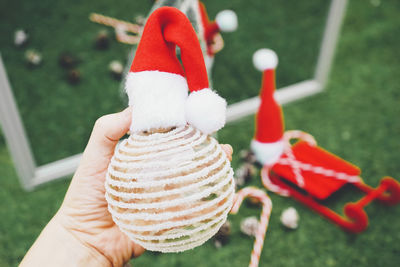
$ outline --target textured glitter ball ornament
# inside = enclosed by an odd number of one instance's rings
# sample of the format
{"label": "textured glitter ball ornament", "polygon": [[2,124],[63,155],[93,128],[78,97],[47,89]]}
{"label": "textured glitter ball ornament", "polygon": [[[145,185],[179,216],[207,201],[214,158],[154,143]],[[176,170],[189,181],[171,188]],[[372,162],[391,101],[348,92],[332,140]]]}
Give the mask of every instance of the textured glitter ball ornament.
{"label": "textured glitter ball ornament", "polygon": [[[224,126],[225,121],[226,101],[208,88],[208,79],[199,43],[188,18],[176,8],[158,8],[149,18],[143,32],[142,38],[127,78],[126,87],[132,111],[131,135],[117,147],[108,169],[105,186],[109,210],[116,225],[136,243],[148,250],[164,252],[179,252],[199,246],[216,234],[225,221],[232,206],[234,191],[233,172],[226,155],[216,140],[208,135]],[[175,45],[180,46],[183,69],[175,54]]]}
{"label": "textured glitter ball ornament", "polygon": [[147,249],[165,252],[174,252],[189,249],[202,244],[216,233],[225,221],[233,201],[234,187],[232,179],[233,174],[228,159],[216,140],[209,136],[204,134],[190,126],[185,126],[164,133],[142,134],[133,134],[121,143],[116,152],[109,169],[106,186],[109,209],[117,225],[133,240]]}

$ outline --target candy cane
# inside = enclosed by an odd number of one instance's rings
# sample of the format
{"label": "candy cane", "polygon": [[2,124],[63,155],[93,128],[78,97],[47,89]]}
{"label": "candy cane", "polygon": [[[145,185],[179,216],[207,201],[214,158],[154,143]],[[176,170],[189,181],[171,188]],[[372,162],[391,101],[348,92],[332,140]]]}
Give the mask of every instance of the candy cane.
{"label": "candy cane", "polygon": [[109,17],[99,14],[95,13],[91,13],[89,17],[90,20],[96,23],[102,24],[108,26],[114,27],[115,28],[122,25],[128,30],[132,32],[133,33],[139,33],[141,28],[139,25],[124,21]]}
{"label": "candy cane", "polygon": [[120,20],[95,13],[91,13],[93,14],[90,14],[89,19],[94,22],[97,23],[104,25],[113,27],[115,29],[116,35],[117,40],[123,43],[130,44],[136,44],[139,42],[140,38],[139,36],[133,36],[126,33],[130,32],[138,35],[141,33],[142,27],[136,24]]}
{"label": "candy cane", "polygon": [[264,241],[268,226],[270,216],[272,208],[272,203],[270,199],[267,194],[263,191],[257,188],[253,187],[246,187],[237,192],[235,195],[234,203],[230,213],[235,214],[238,212],[239,208],[245,197],[252,197],[258,199],[263,205],[262,214],[261,212],[260,220],[256,234],[256,237],[251,255],[251,259],[248,267],[257,267],[259,263],[260,257],[262,250]]}
{"label": "candy cane", "polygon": [[316,146],[317,144],[317,143],[314,137],[311,135],[305,132],[298,130],[292,130],[290,131],[286,131],[284,134],[283,139],[287,142],[285,143],[289,143],[291,139],[297,139],[302,140],[308,143],[313,146]]}
{"label": "candy cane", "polygon": [[279,186],[274,184],[271,180],[269,176],[269,174],[270,168],[273,166],[266,165],[262,168],[261,173],[261,179],[263,184],[266,189],[279,195],[286,197],[290,196],[290,194],[289,190],[284,189]]}
{"label": "candy cane", "polygon": [[125,27],[125,25],[118,25],[115,29],[116,35],[116,39],[120,42],[127,44],[138,44],[140,40],[140,36],[136,35],[138,36],[129,35],[128,32],[133,32],[128,30]]}

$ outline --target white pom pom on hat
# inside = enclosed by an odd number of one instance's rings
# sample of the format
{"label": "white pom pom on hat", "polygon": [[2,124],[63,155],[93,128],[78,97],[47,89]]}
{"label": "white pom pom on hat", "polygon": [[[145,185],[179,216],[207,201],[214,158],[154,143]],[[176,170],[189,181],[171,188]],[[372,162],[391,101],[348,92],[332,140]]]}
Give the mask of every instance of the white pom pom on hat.
{"label": "white pom pom on hat", "polygon": [[257,50],[253,55],[253,63],[256,69],[260,71],[264,71],[268,69],[275,69],[278,64],[278,57],[274,51],[270,49],[264,48]]}
{"label": "white pom pom on hat", "polygon": [[238,21],[237,16],[235,12],[231,10],[222,10],[224,11],[220,11],[216,16],[215,20],[220,30],[224,32],[232,32],[236,30],[238,26]]}
{"label": "white pom pom on hat", "polygon": [[[206,88],[198,91],[192,92],[189,96],[187,100],[185,109],[186,119],[189,124],[196,125],[196,128],[204,133],[211,133],[215,131],[215,129],[219,129],[223,127],[225,123],[226,115],[225,117],[227,103],[224,99],[210,89]],[[214,117],[213,121],[205,120],[205,117],[208,118]]]}
{"label": "white pom pom on hat", "polygon": [[[204,133],[209,134],[218,130],[224,126],[226,114],[226,101],[209,88],[208,78],[203,56],[197,36],[188,18],[178,9],[171,7],[162,7],[153,12],[146,24],[126,81],[125,88],[129,98],[129,105],[133,106],[131,132],[138,132],[162,128],[178,127],[189,123]],[[182,65],[176,55],[176,46],[180,47]],[[188,89],[191,93],[188,98]]]}

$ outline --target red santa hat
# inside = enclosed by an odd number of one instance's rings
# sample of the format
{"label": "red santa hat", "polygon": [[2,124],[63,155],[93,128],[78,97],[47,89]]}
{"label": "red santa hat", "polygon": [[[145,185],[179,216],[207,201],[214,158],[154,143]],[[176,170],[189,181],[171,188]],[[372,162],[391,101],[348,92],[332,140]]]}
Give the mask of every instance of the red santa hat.
{"label": "red santa hat", "polygon": [[[187,17],[178,9],[171,7],[163,7],[154,11],[148,19],[146,24],[129,73],[127,77],[125,88],[129,98],[129,105],[133,106],[131,131],[136,132],[154,129],[182,126],[188,123],[207,134],[217,131],[224,126],[226,115],[226,101],[210,89],[202,52],[195,32]],[[178,59],[176,53],[176,46],[180,47],[182,64]],[[188,97],[188,89],[191,93]]]}
{"label": "red santa hat", "polygon": [[224,10],[219,12],[216,17],[215,21],[211,21],[208,16],[205,6],[200,0],[199,3],[199,8],[201,19],[202,24],[204,29],[204,37],[207,43],[208,44],[212,43],[214,37],[219,31],[226,32],[232,32],[236,30],[238,26],[238,21],[237,16],[235,12],[231,10]]}
{"label": "red santa hat", "polygon": [[260,49],[253,54],[253,63],[257,69],[263,72],[262,85],[260,95],[260,105],[256,117],[256,129],[254,139],[252,140],[251,147],[256,156],[257,160],[262,164],[272,164],[279,158],[283,151],[283,143],[282,139],[284,129],[283,116],[281,108],[274,98],[274,93],[276,88],[275,79],[275,69],[278,64],[278,58],[275,52],[269,49]]}

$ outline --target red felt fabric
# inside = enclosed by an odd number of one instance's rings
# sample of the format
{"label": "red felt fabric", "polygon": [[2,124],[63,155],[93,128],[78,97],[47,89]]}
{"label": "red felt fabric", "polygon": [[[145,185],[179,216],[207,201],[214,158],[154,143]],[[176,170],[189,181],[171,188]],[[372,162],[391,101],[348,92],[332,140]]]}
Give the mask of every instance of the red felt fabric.
{"label": "red felt fabric", "polygon": [[282,180],[277,177],[277,175],[272,175],[271,178],[274,183],[290,191],[290,196],[302,203],[342,228],[350,232],[359,233],[363,231],[367,228],[368,224],[368,217],[364,210],[352,203],[349,203],[344,206],[344,216],[339,214],[327,207],[318,202],[310,195],[305,195],[283,183]]}
{"label": "red felt fabric", "polygon": [[[315,166],[319,166],[339,172],[345,173],[349,175],[360,175],[361,171],[358,167],[338,157],[319,147],[310,145],[306,142],[303,141],[296,143],[292,148],[295,159],[303,163],[307,163]],[[319,199],[324,199],[328,197],[342,186],[347,183],[346,181],[337,179],[312,172],[313,171],[302,171],[301,173],[304,179],[305,184],[304,189],[313,196]],[[296,184],[296,180],[291,166],[279,164],[273,166],[272,171],[281,177],[291,182]]]}
{"label": "red felt fabric", "polygon": [[207,45],[207,53],[212,56],[211,45],[212,45],[215,34],[219,33],[219,28],[218,24],[214,21],[211,21],[208,16],[205,6],[200,0],[199,3],[199,8],[200,12],[201,20],[204,30],[203,36],[206,41]]}
{"label": "red felt fabric", "polygon": [[[137,49],[136,54],[130,69],[131,72],[152,71],[159,71],[172,73],[181,75],[186,77],[188,85],[190,91],[195,91],[209,87],[208,78],[202,53],[197,36],[187,16],[177,9],[172,7],[161,7],[156,10],[150,15],[144,28],[141,40]],[[176,55],[176,46],[180,46],[181,54],[182,66]]]}
{"label": "red felt fabric", "polygon": [[260,96],[261,101],[260,106],[258,112],[256,116],[256,128],[255,139],[260,142],[265,143],[270,143],[278,141],[282,138],[284,129],[283,114],[280,105],[275,101],[274,97],[274,93],[276,88],[275,81],[275,70],[271,69],[263,71],[263,75],[262,86]]}
{"label": "red felt fabric", "polygon": [[395,205],[400,203],[400,185],[397,181],[390,177],[386,177],[381,180],[380,184],[377,188],[373,188],[363,183],[358,183],[354,185],[363,191],[367,194],[367,195],[355,203],[347,203],[344,207],[344,216],[339,214],[315,200],[312,195],[305,195],[282,182],[281,178],[276,174],[272,174],[271,177],[272,182],[283,188],[289,190],[291,197],[304,204],[318,213],[349,232],[360,233],[366,229],[368,225],[368,217],[364,209],[371,201],[378,199],[383,203],[387,205]]}

